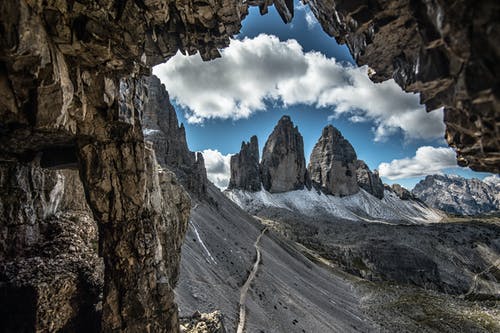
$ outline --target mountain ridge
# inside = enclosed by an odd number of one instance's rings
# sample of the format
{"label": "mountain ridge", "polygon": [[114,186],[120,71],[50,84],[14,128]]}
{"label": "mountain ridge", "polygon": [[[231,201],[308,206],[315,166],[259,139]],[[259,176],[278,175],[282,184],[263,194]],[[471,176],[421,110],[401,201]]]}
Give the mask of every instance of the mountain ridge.
{"label": "mountain ridge", "polygon": [[500,210],[500,183],[497,176],[492,176],[484,181],[475,178],[469,179],[456,175],[436,174],[438,175],[429,175],[418,183],[410,193],[430,206],[444,211],[450,214],[475,216],[486,213],[495,212]]}

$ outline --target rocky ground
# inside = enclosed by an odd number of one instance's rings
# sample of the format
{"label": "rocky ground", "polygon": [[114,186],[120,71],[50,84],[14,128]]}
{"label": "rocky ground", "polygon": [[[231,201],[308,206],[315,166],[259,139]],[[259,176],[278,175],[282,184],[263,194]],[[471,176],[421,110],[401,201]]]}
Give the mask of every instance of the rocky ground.
{"label": "rocky ground", "polygon": [[500,328],[499,322],[500,316],[499,300],[481,300],[446,294],[409,285],[386,282],[373,282],[345,273],[338,269],[337,264],[322,257],[315,252],[303,247],[301,248],[304,253],[318,264],[330,268],[333,274],[339,274],[352,281],[357,292],[363,295],[361,302],[363,311],[372,318],[379,326],[379,330],[385,332],[498,332]]}
{"label": "rocky ground", "polygon": [[348,272],[372,281],[389,281],[415,285],[425,288],[457,295],[466,294],[489,298],[498,298],[500,290],[500,269],[498,260],[500,251],[500,220],[492,218],[486,221],[476,220],[436,223],[425,225],[393,225],[385,223],[338,220],[318,220],[310,221],[306,218],[295,218],[284,214],[279,218],[275,211],[270,211],[267,219],[262,219],[267,224],[271,216],[273,221],[270,225],[281,234],[315,251],[325,258],[331,260]]}
{"label": "rocky ground", "polygon": [[[251,284],[247,295],[246,332],[373,332],[377,326],[363,313],[360,303],[361,295],[356,292],[351,281],[341,276],[332,274],[328,268],[317,265],[297,249],[293,242],[288,241],[275,232],[268,234],[266,231],[259,244],[262,260],[255,278]],[[238,320],[240,289],[246,280],[255,260],[255,252],[254,243],[265,226],[230,201],[211,184],[208,193],[219,205],[215,205],[199,202],[192,210],[191,220],[184,245],[182,249],[181,272],[176,294],[181,316],[189,316],[195,311],[209,312],[220,310],[225,319],[224,324],[228,332],[235,331]]]}
{"label": "rocky ground", "polygon": [[218,205],[209,204],[201,201],[194,206],[182,256],[180,281],[176,294],[181,316],[189,316],[196,310],[207,312],[220,310],[224,317],[224,325],[228,332],[235,331],[238,320],[239,292],[249,274],[255,259],[254,243],[263,228],[269,227],[260,243],[262,262],[248,292],[246,332],[458,332],[463,327],[468,332],[497,332],[500,315],[499,285],[500,271],[493,263],[499,252],[500,236],[500,220],[493,218],[481,221],[460,221],[427,225],[393,225],[382,223],[346,221],[314,221],[309,224],[303,220],[294,220],[283,214],[286,219],[268,218],[254,219],[228,200],[211,184],[208,193]]}
{"label": "rocky ground", "polygon": [[182,333],[226,333],[224,325],[224,319],[222,315],[219,311],[217,311],[210,313],[203,313],[195,312],[192,316],[180,318],[180,329]]}

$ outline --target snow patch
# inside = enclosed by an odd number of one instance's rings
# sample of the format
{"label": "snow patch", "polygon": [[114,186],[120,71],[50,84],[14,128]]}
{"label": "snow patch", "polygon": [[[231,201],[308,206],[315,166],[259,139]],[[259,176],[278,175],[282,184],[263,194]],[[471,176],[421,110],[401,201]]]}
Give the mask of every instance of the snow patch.
{"label": "snow patch", "polygon": [[157,133],[161,132],[159,131],[161,130],[153,129],[144,128],[143,130],[143,134],[146,136],[151,135]]}
{"label": "snow patch", "polygon": [[315,190],[305,189],[281,193],[270,193],[264,190],[257,192],[249,192],[241,190],[228,190],[224,192],[228,198],[245,210],[254,213],[266,208],[280,208],[312,217],[329,218],[339,218],[356,221],[389,222],[402,222],[421,223],[438,222],[444,217],[441,213],[417,201],[410,200],[406,201],[402,200],[393,192],[385,191],[383,200],[378,199],[362,189],[354,195],[342,197],[327,195]]}
{"label": "snow patch", "polygon": [[217,262],[208,249],[201,238],[197,228],[194,222],[190,220],[190,222],[189,222],[192,226],[194,230],[196,236],[199,242],[207,254],[210,260],[207,259],[208,262],[212,261],[215,264],[217,264]]}

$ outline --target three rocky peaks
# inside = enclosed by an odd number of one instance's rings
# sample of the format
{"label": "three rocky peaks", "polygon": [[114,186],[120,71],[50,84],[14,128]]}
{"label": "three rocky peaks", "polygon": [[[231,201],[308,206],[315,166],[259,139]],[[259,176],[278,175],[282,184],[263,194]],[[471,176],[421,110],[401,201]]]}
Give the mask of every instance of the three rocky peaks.
{"label": "three rocky peaks", "polygon": [[384,197],[384,186],[376,171],[371,172],[364,161],[358,160],[354,149],[347,139],[343,137],[339,130],[331,125],[325,127],[311,154],[308,167],[305,162],[303,138],[298,129],[293,123],[289,116],[283,116],[275,127],[264,146],[261,162],[259,159],[259,152],[257,136],[253,136],[248,143],[243,142],[239,153],[231,157],[231,176],[228,189],[238,189],[255,192],[264,189],[271,193],[278,193],[314,187],[324,193],[339,196],[345,196],[357,193],[361,188],[380,199]]}

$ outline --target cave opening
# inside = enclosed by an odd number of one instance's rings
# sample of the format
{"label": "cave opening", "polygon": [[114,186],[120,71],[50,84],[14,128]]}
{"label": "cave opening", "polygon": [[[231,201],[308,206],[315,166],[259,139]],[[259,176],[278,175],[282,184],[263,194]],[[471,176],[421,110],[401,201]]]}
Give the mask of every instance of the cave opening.
{"label": "cave opening", "polygon": [[[1,3],[0,78],[0,187],[1,191],[0,282],[5,298],[28,297],[22,310],[16,302],[2,302],[2,313],[10,311],[28,320],[7,321],[6,330],[66,330],[88,317],[101,323],[89,323],[95,330],[176,332],[179,327],[173,289],[182,271],[180,249],[213,267],[225,262],[230,268],[212,291],[185,285],[200,278],[179,280],[184,297],[213,299],[228,286],[235,289],[244,278],[254,248],[269,246],[272,237],[263,236],[262,246],[254,241],[261,233],[255,220],[237,209],[207,179],[207,170],[215,183],[228,184],[228,165],[242,142],[254,135],[255,123],[242,123],[261,117],[260,132],[267,136],[278,119],[283,119],[286,146],[296,153],[304,150],[297,130],[283,114],[264,112],[266,108],[285,105],[308,138],[341,138],[330,126],[319,132],[329,118],[346,133],[365,132],[381,147],[389,147],[398,140],[382,141],[395,134],[415,154],[396,156],[391,162],[375,149],[366,149],[364,154],[381,159],[367,164],[378,173],[354,158],[348,145],[340,167],[357,168],[371,185],[380,175],[402,176],[393,170],[417,164],[422,170],[438,154],[439,167],[454,166],[455,159],[441,142],[439,147],[410,146],[405,139],[423,140],[443,130],[440,120],[424,127],[422,118],[437,116],[420,112],[416,119],[398,111],[415,109],[419,97],[398,100],[396,109],[385,103],[396,98],[374,99],[370,78],[380,82],[391,78],[410,92],[422,91],[421,99],[433,107],[444,107],[448,143],[457,146],[461,165],[498,172],[497,87],[498,70],[496,40],[498,4],[494,0],[439,8],[432,1],[419,6],[410,1],[396,8],[354,3],[309,1],[314,15],[306,7],[288,0],[275,3],[286,21],[293,5],[303,15],[302,28],[319,29],[314,16],[329,34],[347,42],[357,64],[370,64],[371,69],[346,65],[314,51],[314,47],[271,35],[253,34],[248,26],[246,39],[227,39],[238,32],[246,3],[229,1],[179,3],[124,1],[37,3],[25,0],[15,0]],[[206,74],[202,61],[191,59],[178,78],[171,74],[164,82],[174,100],[174,106],[158,79],[143,76],[155,65],[170,57],[181,66],[186,60],[173,55],[179,49],[194,55],[198,50],[205,61],[215,57],[222,48],[223,57],[209,63],[223,66],[228,57],[240,65],[221,72],[211,69]],[[265,169],[265,182],[276,192],[310,186],[303,161],[290,167]],[[432,261],[405,247],[382,248],[382,253],[404,252],[429,270],[409,282],[462,293],[465,283],[457,288],[430,284],[438,272]],[[204,122],[210,133],[197,139],[232,133],[218,141],[234,145],[230,148],[197,145],[191,126]],[[331,185],[332,176],[318,165],[320,188],[344,198],[357,186],[354,182],[338,188]],[[184,89],[197,94],[197,104],[182,98],[190,96],[169,88],[169,81],[178,86],[186,79],[206,84],[200,89]],[[369,262],[360,256],[347,269],[361,275],[374,263],[383,268],[388,262]],[[481,266],[481,272],[493,282],[491,259],[474,254],[471,260]],[[400,94],[397,85],[386,81],[377,86],[376,93]],[[495,236],[495,227],[473,233],[479,250],[483,249],[482,235]],[[356,311],[340,326],[345,329],[366,324],[356,316]],[[285,268],[261,274],[288,279],[295,272]],[[321,108],[322,126],[300,108]],[[157,114],[158,109],[172,111],[173,106],[186,109],[180,127],[174,111]],[[411,193],[393,185],[391,198],[411,198]],[[232,243],[238,256],[229,258],[232,248],[222,249],[231,235],[242,236]],[[291,306],[282,299],[272,299],[266,306],[287,309]],[[396,280],[414,267],[404,264],[392,275]],[[261,301],[276,293],[259,284]],[[313,275],[319,284],[330,276],[318,269]],[[346,134],[357,149],[368,143]],[[197,248],[183,239],[189,224],[189,239],[197,239]],[[324,288],[346,287],[340,278]],[[304,235],[317,235],[319,230],[304,228]],[[289,325],[302,326],[303,321],[284,319]],[[189,220],[191,216],[211,222],[202,224]],[[247,153],[255,161],[251,139]],[[211,76],[223,81],[226,87],[209,80]],[[234,290],[230,292],[230,307],[234,308]],[[272,166],[275,155],[263,157]],[[297,197],[302,204],[311,202],[310,198]],[[468,13],[480,13],[477,23]],[[212,126],[220,117],[226,124]],[[289,247],[274,258],[288,255]],[[349,307],[356,307],[355,300],[349,298]],[[346,62],[353,61],[343,48]],[[348,169],[345,176],[358,174]],[[304,144],[312,150],[313,141]],[[376,277],[385,272],[373,270]],[[309,323],[322,323],[311,317]]]}

